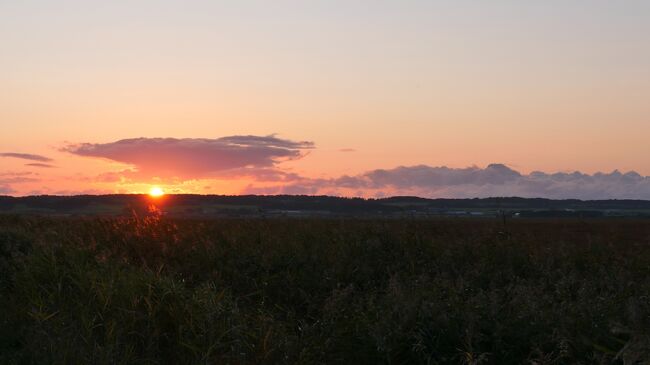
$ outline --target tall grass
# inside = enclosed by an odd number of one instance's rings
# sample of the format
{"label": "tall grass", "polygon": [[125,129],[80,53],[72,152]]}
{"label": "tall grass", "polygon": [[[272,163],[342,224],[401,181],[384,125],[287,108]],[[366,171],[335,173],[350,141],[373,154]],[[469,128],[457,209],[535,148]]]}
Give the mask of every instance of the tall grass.
{"label": "tall grass", "polygon": [[646,363],[650,357],[650,224],[646,221],[510,221],[508,227],[491,220],[449,220],[275,219],[171,220],[155,215],[111,219],[0,217],[0,364],[305,364],[328,363],[359,364],[575,364]]}

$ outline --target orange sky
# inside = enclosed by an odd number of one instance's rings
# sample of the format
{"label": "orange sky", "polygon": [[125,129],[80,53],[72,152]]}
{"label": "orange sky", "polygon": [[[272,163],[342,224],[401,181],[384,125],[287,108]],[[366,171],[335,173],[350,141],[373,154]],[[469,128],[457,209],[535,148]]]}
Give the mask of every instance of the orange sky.
{"label": "orange sky", "polygon": [[[28,1],[0,3],[0,129],[0,153],[27,153],[50,157],[53,168],[25,166],[33,161],[10,157],[0,158],[0,194],[104,192],[143,192],[162,181],[152,177],[122,180],[106,179],[107,174],[137,168],[132,165],[61,151],[67,145],[82,143],[106,144],[137,137],[200,138],[214,139],[239,135],[272,136],[285,140],[314,142],[315,146],[291,161],[277,160],[272,168],[308,179],[335,179],[343,175],[357,176],[373,170],[420,165],[462,168],[500,162],[524,174],[537,170],[548,172],[636,171],[642,175],[650,175],[648,137],[650,133],[650,5],[647,1],[611,2],[607,1],[579,2],[551,1],[536,5],[531,2],[417,1],[277,1],[208,2],[200,1],[117,1],[104,3],[77,1]],[[284,183],[259,180],[259,176],[225,176],[221,172],[210,176],[186,177],[165,185],[168,191],[240,194],[250,188]],[[366,194],[366,187],[345,194]]]}

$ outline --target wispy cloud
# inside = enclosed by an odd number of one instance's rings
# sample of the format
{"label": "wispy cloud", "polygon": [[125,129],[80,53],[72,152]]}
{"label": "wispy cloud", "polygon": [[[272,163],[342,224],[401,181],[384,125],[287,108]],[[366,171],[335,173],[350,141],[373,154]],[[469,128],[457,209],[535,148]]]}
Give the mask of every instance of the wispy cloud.
{"label": "wispy cloud", "polygon": [[281,162],[303,157],[306,150],[314,147],[312,142],[281,139],[274,136],[250,136],[231,136],[214,139],[196,138],[179,139],[173,138],[144,138],[126,139],[104,144],[88,143],[69,145],[62,150],[79,156],[103,158],[132,165],[136,168],[132,175],[143,178],[154,177],[176,177],[184,179],[191,179],[230,175],[236,172],[254,174],[261,172],[267,174]]}
{"label": "wispy cloud", "polygon": [[27,160],[45,162],[49,162],[53,161],[52,159],[41,155],[24,153],[8,152],[3,152],[5,153],[0,153],[0,157],[5,157],[23,159]]}
{"label": "wispy cloud", "polygon": [[0,172],[0,177],[9,177],[24,176],[37,175],[39,174],[27,171],[23,171],[17,172],[7,171],[9,172]]}
{"label": "wispy cloud", "polygon": [[4,185],[6,184],[27,183],[42,181],[40,179],[36,178],[29,177],[23,176],[0,176],[0,184]]}
{"label": "wispy cloud", "polygon": [[25,166],[35,167],[44,168],[55,168],[56,166],[50,164],[40,163],[27,163],[29,164],[25,164]]}

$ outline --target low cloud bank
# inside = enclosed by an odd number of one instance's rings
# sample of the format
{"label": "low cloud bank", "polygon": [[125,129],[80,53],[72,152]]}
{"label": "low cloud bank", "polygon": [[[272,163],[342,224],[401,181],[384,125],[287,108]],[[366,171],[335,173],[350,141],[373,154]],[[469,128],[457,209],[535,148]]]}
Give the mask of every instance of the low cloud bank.
{"label": "low cloud bank", "polygon": [[464,168],[432,167],[424,165],[412,166],[403,166],[391,169],[378,169],[354,176],[344,176],[333,179],[303,179],[284,186],[264,187],[250,186],[244,191],[248,193],[271,194],[328,194],[353,196],[357,195],[379,197],[391,195],[411,195],[434,198],[464,198],[501,196],[540,197],[556,199],[650,199],[650,177],[642,176],[635,172],[622,173],[618,171],[607,173],[585,174],[580,172],[551,174],[537,171],[529,174],[522,174],[502,164],[491,164],[485,168],[473,167]]}
{"label": "low cloud bank", "polygon": [[0,172],[0,195],[4,195],[13,194],[17,192],[13,187],[12,184],[19,184],[37,182],[41,180],[35,177],[35,175],[29,172]]}

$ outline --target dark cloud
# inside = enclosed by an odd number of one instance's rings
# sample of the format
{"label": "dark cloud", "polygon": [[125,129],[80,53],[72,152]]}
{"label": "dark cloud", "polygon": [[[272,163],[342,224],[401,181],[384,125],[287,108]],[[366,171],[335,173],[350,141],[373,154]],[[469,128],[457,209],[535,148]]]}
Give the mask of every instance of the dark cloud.
{"label": "dark cloud", "polygon": [[29,164],[25,164],[25,166],[37,167],[42,168],[55,168],[55,166],[53,165],[42,163],[27,163]]}
{"label": "dark cloud", "polygon": [[176,177],[186,179],[214,177],[232,174],[237,171],[249,173],[262,172],[267,173],[282,161],[301,158],[307,150],[313,148],[313,142],[300,142],[277,138],[272,136],[233,136],[211,139],[188,138],[184,139],[168,138],[145,138],[125,139],[110,143],[99,144],[87,143],[66,146],[63,150],[80,156],[104,158],[132,165],[137,169],[130,176],[135,178],[162,177]]}
{"label": "dark cloud", "polygon": [[650,199],[650,177],[644,177],[635,172],[622,173],[618,171],[590,175],[579,172],[550,174],[542,172],[522,174],[502,164],[492,164],[485,168],[474,167],[464,168],[434,167],[423,165],[374,170],[355,176],[344,176],[333,179],[303,179],[287,185],[266,187],[249,186],[245,192],[258,192],[268,194],[300,192],[310,194],[359,195],[371,196],[402,195],[412,195],[426,197],[465,198],[503,196],[538,197],[561,199],[571,198],[584,199]]}
{"label": "dark cloud", "polygon": [[0,195],[3,194],[11,194],[17,192],[10,187],[11,186],[6,185],[0,185]]}
{"label": "dark cloud", "polygon": [[44,156],[34,154],[20,153],[10,152],[6,152],[4,153],[0,153],[0,157],[6,157],[22,159],[34,161],[47,162],[53,161],[52,159]]}

